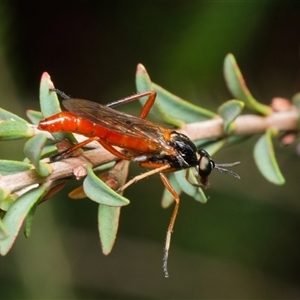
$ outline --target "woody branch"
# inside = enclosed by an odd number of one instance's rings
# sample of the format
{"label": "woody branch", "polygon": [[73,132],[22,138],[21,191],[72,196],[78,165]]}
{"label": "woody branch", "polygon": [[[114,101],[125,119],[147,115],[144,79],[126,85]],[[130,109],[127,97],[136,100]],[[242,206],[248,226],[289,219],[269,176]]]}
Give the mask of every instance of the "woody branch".
{"label": "woody branch", "polygon": [[[61,161],[49,163],[54,171],[46,178],[39,176],[34,170],[30,170],[15,174],[4,176],[0,176],[0,187],[10,191],[12,193],[19,191],[22,195],[22,190],[35,184],[40,184],[46,181],[50,181],[50,183],[54,183],[64,179],[75,177],[75,171],[89,163],[94,167],[119,159],[105,150],[99,144],[95,143],[95,149],[84,152],[84,155],[68,158]],[[276,128],[280,131],[293,130],[297,130],[299,114],[296,109],[287,111],[275,112],[269,116],[265,117],[253,115],[247,115],[239,116],[235,121],[236,127],[232,135],[251,135],[265,132],[270,127]],[[184,133],[193,140],[208,138],[220,138],[224,136],[223,125],[222,118],[218,117],[207,121],[186,124],[186,126],[178,131]],[[41,132],[37,130],[36,133]]]}

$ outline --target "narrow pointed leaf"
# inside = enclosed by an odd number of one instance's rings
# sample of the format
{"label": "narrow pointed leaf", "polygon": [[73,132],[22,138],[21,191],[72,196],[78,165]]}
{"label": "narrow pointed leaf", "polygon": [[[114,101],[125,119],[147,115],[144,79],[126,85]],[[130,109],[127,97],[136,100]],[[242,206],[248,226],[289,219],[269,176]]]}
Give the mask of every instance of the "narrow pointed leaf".
{"label": "narrow pointed leaf", "polygon": [[0,121],[5,121],[5,120],[10,121],[14,121],[26,123],[28,122],[24,119],[12,113],[1,108],[0,109]]}
{"label": "narrow pointed leaf", "polygon": [[[165,113],[160,103],[156,100],[152,108],[151,107],[150,115],[155,117],[155,118],[160,120],[160,121],[175,127],[181,127],[185,124],[181,121],[173,118],[168,115],[170,114]],[[151,80],[146,70],[143,65],[139,64],[137,68],[136,77],[136,86],[137,90],[139,93],[147,91],[154,91]],[[140,98],[140,102],[143,106],[146,101],[146,97]]]}
{"label": "narrow pointed leaf", "polygon": [[276,135],[277,131],[271,128],[267,130],[267,131],[257,142],[254,148],[254,158],[257,166],[262,175],[269,181],[275,184],[280,185],[284,184],[285,180],[283,176],[280,171],[275,155],[272,141],[272,137]]}
{"label": "narrow pointed leaf", "polygon": [[207,145],[205,145],[204,149],[208,152],[210,156],[212,156],[218,151],[226,145],[226,139],[222,139],[220,140],[219,140],[215,142],[211,143]]}
{"label": "narrow pointed leaf", "polygon": [[43,116],[41,112],[39,111],[32,110],[28,110],[27,109],[26,114],[28,118],[31,122],[32,123],[35,125],[37,125],[42,118],[43,120]]}
{"label": "narrow pointed leaf", "polygon": [[[55,144],[48,144],[44,146],[41,153],[41,158],[46,157],[48,157],[52,155],[57,154],[57,148]],[[30,164],[30,160],[26,157],[23,159],[23,163]],[[31,166],[33,167],[32,163]]]}
{"label": "narrow pointed leaf", "polygon": [[[174,198],[167,188],[165,188],[163,194],[161,204],[163,208],[167,208],[174,202]],[[172,173],[168,178],[169,181],[171,185],[175,190],[179,197],[182,192],[182,190],[179,185],[176,179],[175,174],[176,173]]]}
{"label": "narrow pointed leaf", "polygon": [[44,134],[38,134],[33,137],[26,142],[24,148],[24,153],[27,158],[32,162],[36,169],[36,170],[39,174],[40,175],[44,177],[48,176],[52,171],[52,169],[50,165],[42,162],[40,161],[43,148],[47,141],[47,136]]}
{"label": "narrow pointed leaf", "polygon": [[0,254],[5,255],[8,253],[12,246],[26,217],[28,213],[31,209],[41,198],[45,192],[47,187],[45,186],[41,186],[31,190],[26,193],[20,197],[13,203],[3,219],[3,225],[4,225],[8,235],[6,238],[0,241]]}
{"label": "narrow pointed leaf", "polygon": [[31,137],[35,134],[33,129],[29,124],[22,121],[13,121],[7,120],[5,121],[0,122],[0,141],[9,140],[21,139]]}
{"label": "narrow pointed leaf", "polygon": [[212,156],[226,145],[230,145],[234,144],[239,143],[249,138],[249,136],[244,135],[236,136],[232,135],[234,136],[229,136],[225,138],[223,138],[219,140],[214,141],[210,141],[196,140],[195,143],[198,149],[201,148],[202,148],[208,152],[210,156]]}
{"label": "narrow pointed leaf", "polygon": [[157,92],[157,100],[161,105],[162,109],[168,113],[172,117],[177,119],[182,120],[187,123],[197,122],[207,120],[217,116],[215,113],[204,108],[195,105],[171,93],[160,86],[152,82],[153,90]]}
{"label": "narrow pointed leaf", "polygon": [[[216,114],[206,109],[197,106],[171,93],[160,86],[152,82],[144,66],[140,64],[137,67],[136,80],[137,92],[143,92],[148,90],[151,91],[155,91],[157,94],[156,100],[153,108],[150,113],[152,115],[157,118],[161,121],[167,124],[177,127],[182,127],[185,122],[189,123],[209,119],[217,115]],[[145,104],[145,99],[141,99],[141,104]]]}
{"label": "narrow pointed leaf", "polygon": [[[125,182],[128,174],[129,161],[119,161],[118,163],[112,162],[107,163],[103,165],[99,166],[93,170],[94,172],[98,171],[102,171],[106,170],[106,172],[99,174],[95,175],[99,178],[107,185],[111,188],[111,189],[116,190],[122,186]],[[84,191],[83,186],[80,186],[70,192],[68,195],[70,198],[76,200],[86,198],[87,196]],[[124,167],[126,162],[126,168],[120,168],[121,164],[121,162]]]}
{"label": "narrow pointed leaf", "polygon": [[57,113],[61,112],[60,104],[56,93],[48,90],[54,88],[54,85],[49,74],[47,72],[43,72],[40,84],[40,90],[39,94],[40,98],[40,105],[42,113],[44,117],[48,117]]}
{"label": "narrow pointed leaf", "polygon": [[21,172],[31,169],[33,167],[32,164],[28,163],[21,162],[17,161],[7,160],[1,160],[0,158],[0,173],[3,177],[4,176]]}
{"label": "narrow pointed leaf", "polygon": [[103,181],[99,179],[93,171],[90,165],[87,165],[87,176],[84,181],[83,184],[85,194],[92,200],[100,204],[102,204],[110,206],[115,206],[117,207],[127,205],[131,202],[130,201],[108,187]]}
{"label": "narrow pointed leaf", "polygon": [[[187,194],[196,200],[202,203],[206,203],[207,201],[207,199],[203,191],[200,187],[196,187],[192,185],[187,181],[185,177],[186,173],[186,170],[182,170],[174,173],[178,184],[183,191],[183,192]],[[191,170],[189,175],[189,179],[193,182],[197,183],[197,181],[194,175],[194,171],[192,170]]]}
{"label": "narrow pointed leaf", "polygon": [[54,145],[48,144],[50,145],[45,145],[42,150],[41,155],[41,157],[47,156],[47,157],[52,155],[57,154],[57,149],[56,145]]}
{"label": "narrow pointed leaf", "polygon": [[4,225],[1,219],[0,220],[0,241],[6,238],[7,238],[8,235]]}
{"label": "narrow pointed leaf", "polygon": [[[99,235],[101,243],[103,254],[108,255],[111,251],[115,241],[118,229],[121,207],[114,207],[100,204],[98,211],[98,225]],[[125,184],[127,178],[129,165],[131,163],[128,161],[122,160],[118,162],[108,171],[99,175],[99,176],[107,185],[113,189],[117,189]]]}
{"label": "narrow pointed leaf", "polygon": [[[54,88],[54,84],[51,80],[50,75],[46,72],[45,71],[42,75],[40,85],[40,90],[39,94],[40,98],[40,105],[42,114],[45,118],[53,115],[57,113],[61,112],[61,109],[59,101],[56,93],[48,90]],[[55,138],[55,139],[60,141],[66,138],[69,138],[74,139],[71,134],[66,134],[58,132],[59,133],[52,133],[52,134]]]}
{"label": "narrow pointed leaf", "polygon": [[24,228],[24,234],[26,238],[29,238],[31,233],[31,229],[33,221],[34,216],[38,205],[38,203],[35,203],[29,211],[26,217]]}
{"label": "narrow pointed leaf", "polygon": [[243,142],[251,137],[251,135],[233,135],[226,138],[226,143],[227,145],[231,145]]}
{"label": "narrow pointed leaf", "polygon": [[120,213],[121,211],[121,207],[115,207],[99,204],[98,213],[98,227],[99,231],[102,250],[103,254],[108,255],[111,251],[113,247],[115,242],[119,224]]}
{"label": "narrow pointed leaf", "polygon": [[232,133],[234,131],[235,127],[234,121],[240,114],[245,104],[241,101],[235,100],[231,100],[224,103],[218,108],[218,112],[221,117],[222,117],[223,121],[223,128],[225,133],[228,134]]}
{"label": "narrow pointed leaf", "polygon": [[[5,195],[1,195],[2,197],[0,201],[0,209],[4,211],[8,211],[11,206],[18,198],[19,197],[15,194],[7,194],[4,198],[3,196]],[[0,189],[0,195],[2,191],[3,193],[3,189]]]}
{"label": "narrow pointed leaf", "polygon": [[99,166],[94,169],[94,172],[103,171],[101,172],[108,170],[112,168],[116,163],[114,160],[113,162],[109,162],[105,164]]}
{"label": "narrow pointed leaf", "polygon": [[9,196],[10,192],[8,189],[4,188],[0,188],[0,203],[4,200]]}
{"label": "narrow pointed leaf", "polygon": [[264,115],[268,115],[272,113],[272,109],[268,106],[260,103],[252,96],[247,86],[235,59],[232,54],[228,54],[225,59],[224,64],[224,75],[228,89],[235,98],[243,101],[248,108],[260,113]]}

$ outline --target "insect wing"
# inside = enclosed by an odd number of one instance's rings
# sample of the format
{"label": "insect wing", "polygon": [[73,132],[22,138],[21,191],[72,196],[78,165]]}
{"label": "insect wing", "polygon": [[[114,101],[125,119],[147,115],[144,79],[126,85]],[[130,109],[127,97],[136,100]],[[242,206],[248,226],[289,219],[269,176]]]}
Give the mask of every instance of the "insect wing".
{"label": "insect wing", "polygon": [[153,122],[116,110],[92,101],[80,99],[68,99],[63,101],[64,107],[69,111],[80,117],[112,131],[120,133],[124,135],[133,137],[137,139],[147,140],[151,139],[151,143],[156,143],[158,147],[169,147],[166,143],[164,136],[164,134],[167,129]]}

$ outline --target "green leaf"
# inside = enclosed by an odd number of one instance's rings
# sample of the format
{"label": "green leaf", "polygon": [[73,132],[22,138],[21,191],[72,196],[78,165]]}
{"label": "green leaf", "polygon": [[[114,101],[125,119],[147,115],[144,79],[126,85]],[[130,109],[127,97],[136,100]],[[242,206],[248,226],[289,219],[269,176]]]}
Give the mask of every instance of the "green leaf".
{"label": "green leaf", "polygon": [[4,188],[0,188],[0,203],[9,196],[10,192],[8,189]]}
{"label": "green leaf", "polygon": [[241,101],[235,100],[229,100],[231,101],[227,101],[221,105],[218,109],[218,114],[222,117],[223,121],[223,126],[224,132],[228,135],[234,131],[235,127],[234,121],[240,114],[245,104]]}
{"label": "green leaf", "polygon": [[12,113],[1,108],[0,109],[0,121],[15,121],[20,122],[27,123],[27,121],[20,117]]}
{"label": "green leaf", "polygon": [[8,236],[7,231],[1,219],[0,220],[0,241],[5,239]]}
{"label": "green leaf", "polygon": [[224,75],[228,89],[235,98],[243,101],[248,108],[260,113],[264,115],[268,115],[272,113],[272,109],[270,107],[260,103],[252,96],[247,86],[239,68],[235,59],[232,54],[228,54],[225,59],[224,64]]}
{"label": "green leaf", "polygon": [[10,140],[21,139],[31,137],[35,134],[33,127],[31,127],[28,123],[21,121],[15,121],[8,120],[0,122],[0,141]]}
{"label": "green leaf", "polygon": [[[216,114],[206,109],[197,106],[171,93],[160,86],[152,82],[144,66],[140,64],[137,66],[136,79],[137,92],[154,91],[158,94],[157,95],[156,100],[151,110],[150,114],[161,121],[167,124],[177,127],[182,127],[186,121],[188,123],[209,119],[216,116]],[[142,105],[145,103],[145,98],[140,101]]]}
{"label": "green leaf", "polygon": [[[51,80],[50,76],[47,72],[43,72],[40,84],[40,90],[39,94],[40,98],[40,105],[42,114],[45,118],[56,114],[62,111],[61,110],[61,109],[59,101],[56,93],[49,90],[54,88],[54,84]],[[68,138],[74,141],[73,135],[69,133],[64,133],[59,132],[55,133],[52,133],[56,140],[60,141],[66,138]]]}
{"label": "green leaf", "polygon": [[0,209],[4,211],[8,211],[11,206],[16,200],[19,197],[15,194],[10,194],[10,192],[8,190],[0,189]]}
{"label": "green leaf", "polygon": [[[41,153],[41,157],[48,157],[52,155],[57,154],[57,148],[55,144],[48,144],[44,146]],[[30,161],[29,159],[25,157],[23,161],[25,163],[29,163]]]}
{"label": "green leaf", "polygon": [[109,162],[102,165],[100,165],[93,169],[95,173],[96,172],[101,172],[99,171],[103,172],[108,170],[114,167],[116,163],[115,161],[111,161],[113,162]]}
{"label": "green leaf", "polygon": [[[163,194],[161,204],[163,208],[167,208],[174,202],[174,198],[167,188],[165,188]],[[168,179],[171,185],[179,196],[182,192],[182,190],[179,185],[176,179],[175,174],[176,173],[171,173]]]}
{"label": "green leaf", "polygon": [[33,221],[34,216],[37,208],[38,206],[38,202],[36,202],[29,211],[26,217],[24,228],[24,234],[26,238],[29,238],[31,233],[31,229]]}
{"label": "green leaf", "polygon": [[[206,109],[197,106],[171,93],[160,86],[152,82],[146,70],[143,65],[139,64],[137,68],[136,77],[136,86],[138,92],[153,91],[157,92],[156,100],[149,114],[154,117],[153,118],[157,119],[161,122],[176,127],[183,127],[185,122],[190,123],[209,119],[216,116],[216,114]],[[143,106],[146,100],[142,98],[140,101]]]}
{"label": "green leaf", "polygon": [[0,158],[0,174],[3,176],[22,172],[30,169],[33,167],[32,164],[18,161],[6,160],[1,160]]}
{"label": "green leaf", "polygon": [[40,95],[40,105],[42,113],[44,117],[48,117],[60,112],[61,112],[60,104],[56,93],[49,90],[54,88],[54,85],[49,74],[47,72],[43,72],[41,80],[40,85],[39,97]]}
{"label": "green leaf", "polygon": [[101,180],[96,176],[92,169],[90,165],[87,165],[87,176],[84,181],[83,183],[84,191],[88,198],[100,204],[102,204],[110,206],[114,206],[118,207],[127,205],[131,202],[130,201],[111,189]]}
{"label": "green leaf", "polygon": [[208,152],[210,156],[213,156],[214,154],[225,146],[227,145],[231,145],[239,143],[249,138],[251,136],[247,135],[242,135],[236,136],[232,135],[234,136],[229,136],[225,138],[220,139],[215,141],[203,140],[198,140],[194,141],[194,142],[198,149],[202,148]]}
{"label": "green leaf", "polygon": [[217,116],[215,113],[204,108],[195,105],[171,93],[160,86],[152,82],[153,90],[157,92],[157,100],[160,104],[163,110],[167,112],[171,116],[177,119],[182,120],[187,123],[203,121],[210,119]]}
{"label": "green leaf", "polygon": [[120,207],[113,207],[99,204],[98,213],[98,228],[100,236],[101,245],[103,254],[108,255],[111,251],[113,247],[115,242],[119,224],[119,221],[121,209]]}
{"label": "green leaf", "polygon": [[12,204],[10,208],[7,212],[3,219],[3,225],[6,229],[8,236],[4,239],[0,241],[0,255],[6,255],[9,251],[13,244],[26,217],[28,213],[35,204],[41,199],[45,192],[47,188],[46,186],[40,186],[29,191],[21,196]]}
{"label": "green leaf", "polygon": [[226,143],[227,145],[231,145],[243,142],[251,137],[251,135],[233,135],[226,138]]}
{"label": "green leaf", "polygon": [[39,122],[43,117],[42,113],[39,111],[31,110],[27,110],[26,113],[27,116],[30,121],[35,125],[37,125]]}
{"label": "green leaf", "polygon": [[38,174],[44,177],[47,177],[52,171],[52,169],[50,165],[42,162],[40,161],[41,155],[43,148],[47,141],[47,136],[44,134],[38,134],[33,137],[26,142],[24,148],[24,153],[27,158],[32,162],[35,167]]}
{"label": "green leaf", "polygon": [[254,148],[254,158],[257,166],[262,175],[269,181],[275,184],[280,185],[284,184],[285,180],[279,169],[275,156],[274,149],[272,142],[272,137],[278,134],[276,129],[269,128],[266,133],[262,136],[260,138],[257,142]]}
{"label": "green leaf", "polygon": [[[151,115],[160,120],[160,121],[175,127],[183,127],[184,123],[181,121],[173,118],[168,115],[163,109],[159,101],[156,101],[151,109],[150,114]],[[153,91],[153,87],[149,76],[145,68],[140,64],[139,64],[137,68],[136,77],[136,86],[137,90],[139,93],[147,91]],[[140,104],[144,105],[146,101],[146,97],[144,97],[140,99]]]}
{"label": "green leaf", "polygon": [[[182,170],[174,173],[178,184],[183,191],[184,192],[196,200],[202,203],[206,203],[207,199],[201,187],[196,187],[189,183],[185,177],[186,175],[186,170]],[[192,169],[189,173],[189,180],[195,183],[198,183],[196,178],[194,174],[196,172]]]}
{"label": "green leaf", "polygon": [[228,139],[220,139],[222,140],[218,140],[214,142],[210,143],[204,147],[202,148],[208,152],[210,156],[212,156],[218,151],[226,145],[226,140]]}
{"label": "green leaf", "polygon": [[57,149],[56,145],[50,144],[49,145],[45,145],[42,150],[41,155],[41,157],[48,156],[52,155],[57,153]]}

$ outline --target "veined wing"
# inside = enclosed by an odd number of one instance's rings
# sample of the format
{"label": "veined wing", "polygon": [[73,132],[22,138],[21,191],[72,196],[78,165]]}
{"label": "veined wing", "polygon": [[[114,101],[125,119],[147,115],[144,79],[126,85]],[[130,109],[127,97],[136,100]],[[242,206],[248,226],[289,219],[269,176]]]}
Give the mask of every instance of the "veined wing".
{"label": "veined wing", "polygon": [[164,148],[168,149],[169,147],[165,138],[169,131],[169,130],[160,125],[145,119],[140,118],[108,107],[92,101],[80,99],[68,99],[63,101],[64,107],[69,111],[80,117],[112,131],[120,133],[124,135],[133,137],[137,139],[147,140],[151,140],[152,143],[156,143],[159,148]]}

